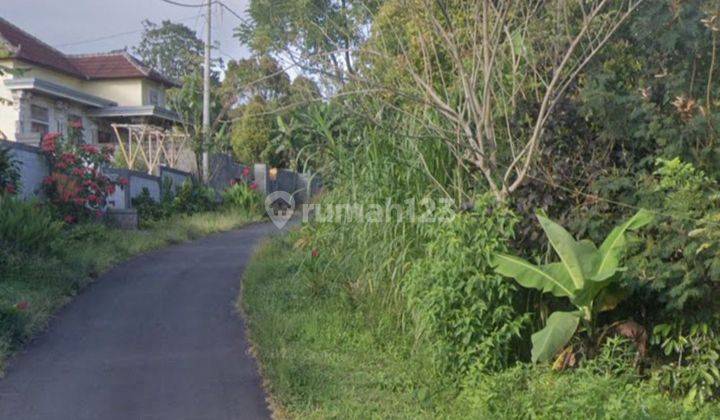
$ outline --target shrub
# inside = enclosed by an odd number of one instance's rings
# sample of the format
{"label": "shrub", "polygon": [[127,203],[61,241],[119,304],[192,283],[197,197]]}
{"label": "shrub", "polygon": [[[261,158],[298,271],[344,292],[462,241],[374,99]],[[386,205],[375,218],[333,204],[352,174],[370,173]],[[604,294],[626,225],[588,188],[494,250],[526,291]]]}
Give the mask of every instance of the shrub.
{"label": "shrub", "polygon": [[41,149],[46,156],[50,165],[50,175],[43,180],[44,191],[48,199],[66,223],[76,223],[83,220],[94,219],[102,217],[106,202],[106,197],[115,192],[115,184],[106,176],[102,172],[102,167],[110,162],[113,149],[105,147],[101,150],[92,145],[82,144],[81,133],[81,127],[71,131],[71,136],[66,139],[55,133],[51,133],[45,136],[41,143]]}
{"label": "shrub", "polygon": [[177,212],[188,214],[193,214],[198,212],[214,210],[217,206],[217,199],[215,190],[210,187],[206,187],[196,182],[190,181],[185,181],[178,191],[173,200],[172,209]]}
{"label": "shrub", "polygon": [[156,201],[152,198],[148,189],[144,187],[139,195],[131,200],[132,202],[132,207],[137,211],[140,224],[143,225],[148,222],[159,220],[169,217],[171,213],[170,208]]}
{"label": "shrub", "polygon": [[241,209],[252,212],[258,212],[262,208],[263,202],[261,195],[257,192],[257,185],[253,182],[249,184],[242,182],[233,182],[229,188],[224,191],[222,195],[223,205],[232,209]]}
{"label": "shrub", "polygon": [[659,346],[669,363],[662,366],[657,373],[661,387],[665,390],[677,395],[683,396],[685,405],[690,406],[704,403],[720,396],[720,370],[717,366],[720,362],[720,337],[718,333],[720,326],[720,317],[716,314],[710,321],[685,319],[681,318],[667,324],[656,325],[653,332],[652,343]]}
{"label": "shrub", "polygon": [[676,316],[680,313],[695,314],[699,312],[711,313],[718,308],[718,280],[720,276],[720,254],[717,247],[718,225],[716,221],[718,200],[716,183],[691,164],[683,163],[679,159],[667,160],[660,159],[657,163],[657,169],[653,175],[643,180],[638,191],[639,202],[643,207],[657,209],[658,221],[644,236],[643,247],[631,261],[627,275],[628,283],[639,279],[638,295],[643,297],[650,315],[659,319]]}
{"label": "shrub", "polygon": [[62,224],[54,220],[52,216],[45,208],[33,203],[24,202],[10,197],[0,197],[0,247],[26,252],[36,252],[49,250],[60,235]]}
{"label": "shrub", "polygon": [[448,223],[428,224],[426,256],[417,261],[404,280],[404,290],[406,294],[408,307],[415,321],[417,330],[416,335],[424,338],[431,344],[437,365],[443,369],[461,374],[477,370],[496,370],[509,366],[520,354],[515,347],[522,331],[527,325],[529,315],[520,313],[516,308],[517,288],[494,272],[491,262],[494,253],[506,250],[506,243],[513,234],[516,218],[511,211],[503,207],[491,207],[491,198],[483,197],[476,204],[477,211],[457,215]]}
{"label": "shrub", "polygon": [[20,173],[19,163],[10,155],[10,149],[0,148],[0,195],[15,195],[19,189]]}

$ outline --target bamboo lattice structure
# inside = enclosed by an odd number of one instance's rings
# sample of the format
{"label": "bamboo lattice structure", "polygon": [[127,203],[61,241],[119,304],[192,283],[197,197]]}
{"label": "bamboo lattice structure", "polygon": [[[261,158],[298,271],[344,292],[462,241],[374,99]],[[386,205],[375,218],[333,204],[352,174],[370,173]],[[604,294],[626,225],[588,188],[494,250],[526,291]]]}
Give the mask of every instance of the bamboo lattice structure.
{"label": "bamboo lattice structure", "polygon": [[169,167],[176,167],[181,156],[186,147],[188,139],[185,134],[166,130],[158,127],[146,124],[111,124],[116,136],[121,154],[124,159],[128,169],[135,170],[141,162],[149,174],[158,175],[160,165],[165,165]]}

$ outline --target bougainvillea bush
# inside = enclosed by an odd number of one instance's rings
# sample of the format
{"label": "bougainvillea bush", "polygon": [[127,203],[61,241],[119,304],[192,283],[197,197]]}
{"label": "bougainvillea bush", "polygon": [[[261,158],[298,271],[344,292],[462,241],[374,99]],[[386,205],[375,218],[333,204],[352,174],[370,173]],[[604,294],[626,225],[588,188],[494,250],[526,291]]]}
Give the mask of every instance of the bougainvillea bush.
{"label": "bougainvillea bush", "polygon": [[72,224],[77,222],[103,218],[107,197],[115,192],[116,184],[102,172],[102,167],[110,163],[113,149],[107,146],[100,149],[96,146],[82,143],[82,126],[75,126],[70,131],[70,135],[66,138],[57,133],[50,133],[45,135],[41,143],[41,148],[48,160],[50,167],[50,175],[43,180],[43,190],[48,200],[66,223]]}

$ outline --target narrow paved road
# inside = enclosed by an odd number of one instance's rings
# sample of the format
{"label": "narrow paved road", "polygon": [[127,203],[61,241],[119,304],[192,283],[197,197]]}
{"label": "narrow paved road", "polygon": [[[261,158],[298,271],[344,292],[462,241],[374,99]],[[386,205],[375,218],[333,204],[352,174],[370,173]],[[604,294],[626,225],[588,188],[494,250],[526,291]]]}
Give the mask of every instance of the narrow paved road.
{"label": "narrow paved road", "polygon": [[0,381],[0,419],[103,419],[252,419],[269,417],[255,362],[248,353],[243,324],[234,308],[241,276],[254,247],[262,237],[277,230],[271,224],[256,224],[240,230],[216,235],[142,255],[118,266],[105,274],[59,313],[47,332],[36,339],[20,354],[11,360],[6,377]]}

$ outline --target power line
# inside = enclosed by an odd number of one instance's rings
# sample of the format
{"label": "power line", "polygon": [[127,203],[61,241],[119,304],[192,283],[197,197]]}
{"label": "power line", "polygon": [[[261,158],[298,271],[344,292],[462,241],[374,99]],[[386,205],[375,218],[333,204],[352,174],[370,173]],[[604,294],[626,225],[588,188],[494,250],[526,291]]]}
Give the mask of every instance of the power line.
{"label": "power line", "polygon": [[[77,41],[57,45],[53,46],[56,48],[60,48],[79,45],[101,41],[129,35],[142,32],[146,29],[145,28],[142,28],[133,30],[104,36],[95,38]],[[178,22],[183,22],[192,20],[197,18],[203,14],[199,14],[194,16],[178,20]]]}
{"label": "power line", "polygon": [[176,6],[192,8],[198,8],[205,7],[208,5],[206,4],[190,4],[178,2],[171,0],[160,0],[166,3],[171,4]]}
{"label": "power line", "polygon": [[[172,0],[160,0],[166,3],[177,6],[191,8],[198,8],[207,7],[207,3],[201,4],[193,4],[183,3]],[[236,17],[242,21],[246,20],[238,13],[224,3],[224,2],[217,0],[211,2],[211,4],[218,4]]]}
{"label": "power line", "polygon": [[217,5],[218,4],[236,17],[243,22],[245,22],[246,19],[232,9],[223,2],[221,1],[216,1]]}

